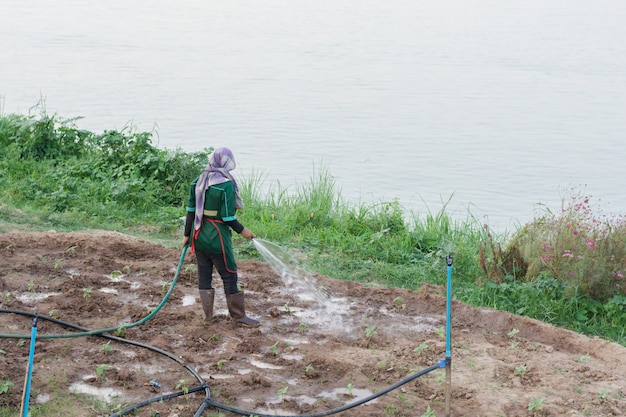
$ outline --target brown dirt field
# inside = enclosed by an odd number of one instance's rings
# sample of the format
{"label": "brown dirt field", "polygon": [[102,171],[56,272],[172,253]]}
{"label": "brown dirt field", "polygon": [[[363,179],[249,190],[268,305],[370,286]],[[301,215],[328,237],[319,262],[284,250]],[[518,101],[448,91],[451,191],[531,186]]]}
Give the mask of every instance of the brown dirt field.
{"label": "brown dirt field", "polygon": [[[315,274],[307,277],[327,290],[328,300],[303,297],[305,292],[276,273],[267,262],[239,261],[240,282],[245,286],[247,314],[262,321],[258,329],[239,329],[228,316],[220,279],[213,279],[217,289],[214,321],[203,321],[193,264],[196,258],[188,252],[171,296],[154,317],[140,325],[127,329],[122,338],[140,343],[131,344],[96,336],[44,339],[44,335],[73,333],[77,330],[39,318],[31,387],[30,407],[62,397],[66,415],[89,416],[111,415],[121,409],[165,394],[199,387],[205,380],[212,401],[260,415],[295,415],[320,413],[349,404],[384,389],[444,359],[445,296],[441,288],[430,286],[419,291],[370,287]],[[478,309],[454,301],[452,311],[451,416],[626,416],[626,347],[582,335],[527,318],[488,309]],[[141,320],[162,301],[176,272],[182,251],[117,233],[37,233],[9,232],[0,234],[0,309],[0,333],[30,335],[33,318],[5,310],[25,311],[53,317],[89,329],[114,328]],[[336,414],[340,416],[416,416],[445,414],[445,371],[438,368],[370,402]],[[15,384],[0,396],[0,407],[20,406],[29,353],[30,338],[1,337],[0,342],[0,384],[10,380]],[[138,416],[182,417],[196,415],[208,393],[206,389],[147,405],[135,411]],[[238,415],[209,405],[202,416],[233,416]],[[148,347],[156,347],[168,354],[156,352]]]}

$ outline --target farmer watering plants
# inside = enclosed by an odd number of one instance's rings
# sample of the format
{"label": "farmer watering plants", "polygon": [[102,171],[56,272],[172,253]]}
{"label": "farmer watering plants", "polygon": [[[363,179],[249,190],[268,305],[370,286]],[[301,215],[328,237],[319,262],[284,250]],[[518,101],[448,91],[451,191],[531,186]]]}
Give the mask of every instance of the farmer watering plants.
{"label": "farmer watering plants", "polygon": [[238,325],[244,327],[258,327],[260,322],[245,315],[244,293],[239,290],[237,268],[233,251],[231,229],[245,238],[250,240],[256,237],[254,233],[242,225],[236,218],[236,211],[244,206],[237,183],[231,172],[236,166],[234,155],[229,148],[222,147],[214,150],[204,171],[191,185],[187,205],[187,213],[182,243],[183,247],[191,241],[192,253],[196,254],[199,285],[199,293],[206,320],[210,321],[213,313],[215,291],[212,285],[213,267],[217,270],[222,280],[229,313]]}

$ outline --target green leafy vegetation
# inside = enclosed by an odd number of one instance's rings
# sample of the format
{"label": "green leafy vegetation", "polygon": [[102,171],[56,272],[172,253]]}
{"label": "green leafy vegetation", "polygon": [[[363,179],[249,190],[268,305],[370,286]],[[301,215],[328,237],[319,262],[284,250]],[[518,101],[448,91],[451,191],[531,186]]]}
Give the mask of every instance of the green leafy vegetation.
{"label": "green leafy vegetation", "polygon": [[[417,289],[424,284],[446,285],[446,254],[454,258],[453,298],[471,305],[483,306],[527,316],[592,336],[598,336],[626,345],[626,298],[624,276],[626,272],[626,224],[623,217],[605,216],[593,206],[589,197],[573,192],[566,198],[559,214],[549,211],[508,235],[498,236],[469,213],[465,221],[455,220],[447,212],[447,203],[436,213],[407,213],[397,200],[366,204],[352,204],[342,200],[328,171],[322,168],[303,184],[285,188],[277,184],[266,185],[263,174],[255,173],[239,180],[246,208],[238,214],[238,219],[258,236],[304,254],[307,269],[336,278],[391,287]],[[0,116],[0,232],[10,225],[12,229],[73,231],[93,228],[118,231],[152,239],[173,246],[179,244],[189,185],[204,168],[211,148],[191,153],[153,146],[153,133],[135,131],[131,126],[119,131],[90,132],[77,128],[74,120],[66,120],[38,108],[39,114]],[[248,241],[235,238],[239,259],[260,257]],[[397,299],[392,301],[396,308],[405,308],[404,300]]]}

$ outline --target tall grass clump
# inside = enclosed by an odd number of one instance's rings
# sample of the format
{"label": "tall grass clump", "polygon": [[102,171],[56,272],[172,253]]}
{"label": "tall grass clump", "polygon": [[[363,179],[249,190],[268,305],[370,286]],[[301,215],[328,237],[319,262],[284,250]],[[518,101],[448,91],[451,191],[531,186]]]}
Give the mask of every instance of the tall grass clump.
{"label": "tall grass clump", "polygon": [[318,272],[338,278],[416,289],[425,282],[440,283],[445,279],[441,271],[445,270],[445,256],[450,253],[455,254],[463,277],[473,277],[479,272],[477,260],[479,236],[483,232],[469,224],[462,224],[451,219],[444,208],[435,215],[429,214],[422,220],[415,214],[408,220],[406,212],[397,200],[367,204],[363,203],[351,204],[342,200],[332,177],[327,170],[322,169],[317,175],[313,175],[308,183],[288,188],[281,188],[278,183],[262,196],[256,191],[263,188],[263,178],[256,174],[242,181],[242,191],[247,207],[239,217],[259,236],[300,249],[307,257],[307,264]]}

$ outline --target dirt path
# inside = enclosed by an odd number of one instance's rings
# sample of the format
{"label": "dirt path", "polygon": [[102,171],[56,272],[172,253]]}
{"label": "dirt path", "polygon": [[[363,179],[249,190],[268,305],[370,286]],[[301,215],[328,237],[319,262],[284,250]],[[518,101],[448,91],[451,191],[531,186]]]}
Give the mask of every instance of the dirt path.
{"label": "dirt path", "polygon": [[[108,415],[123,408],[160,395],[200,386],[191,369],[208,383],[213,401],[259,414],[292,415],[321,412],[340,407],[377,392],[445,358],[445,300],[438,286],[416,291],[375,288],[322,276],[310,277],[328,292],[327,301],[304,297],[304,292],[288,284],[268,264],[254,261],[239,262],[241,281],[245,286],[247,312],[263,322],[259,329],[236,328],[227,315],[220,279],[216,279],[216,317],[212,323],[204,322],[197,294],[193,254],[187,254],[177,285],[165,306],[147,323],[128,329],[122,336],[145,345],[138,346],[98,337],[42,339],[43,335],[71,333],[75,331],[48,321],[39,321],[32,381],[31,403],[53,402],[61,395],[78,416]],[[626,348],[600,339],[593,339],[523,317],[454,303],[452,311],[452,416],[626,416]],[[0,308],[40,313],[90,329],[113,328],[142,319],[161,302],[176,272],[181,252],[116,233],[20,233],[0,233]],[[377,399],[336,415],[343,416],[424,416],[430,406],[434,416],[444,417],[444,370],[439,368]],[[0,395],[0,406],[20,405],[30,341],[0,337],[0,383],[11,380],[15,385]],[[136,416],[194,416],[206,395],[203,391],[142,407]],[[0,334],[30,334],[33,318],[5,312],[0,315]],[[203,416],[236,415],[208,406]],[[83,393],[96,397],[101,402],[86,401],[71,393]],[[181,359],[177,360],[149,349],[146,345],[158,348]]]}

